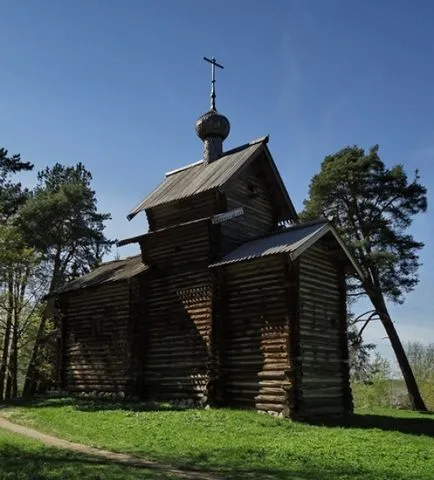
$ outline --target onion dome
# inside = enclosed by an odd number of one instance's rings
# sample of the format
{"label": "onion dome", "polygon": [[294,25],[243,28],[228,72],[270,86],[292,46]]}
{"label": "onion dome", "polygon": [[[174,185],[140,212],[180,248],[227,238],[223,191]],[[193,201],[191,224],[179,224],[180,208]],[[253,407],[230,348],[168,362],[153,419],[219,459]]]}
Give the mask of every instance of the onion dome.
{"label": "onion dome", "polygon": [[196,126],[195,129],[198,136],[203,141],[209,137],[216,137],[225,140],[229,134],[230,130],[230,123],[228,119],[223,115],[218,113],[215,109],[211,109],[200,117],[196,122]]}

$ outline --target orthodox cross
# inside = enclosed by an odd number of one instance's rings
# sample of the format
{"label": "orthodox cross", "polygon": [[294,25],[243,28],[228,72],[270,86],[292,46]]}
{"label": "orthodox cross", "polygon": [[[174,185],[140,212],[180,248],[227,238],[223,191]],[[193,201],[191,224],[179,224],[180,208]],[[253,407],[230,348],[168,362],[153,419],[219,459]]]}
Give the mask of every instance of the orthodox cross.
{"label": "orthodox cross", "polygon": [[223,66],[217,63],[215,57],[213,57],[210,59],[206,57],[203,57],[204,60],[212,64],[212,77],[211,96],[210,94],[211,100],[211,110],[216,110],[215,101],[216,96],[215,89],[215,68],[216,66],[222,69],[224,68]]}

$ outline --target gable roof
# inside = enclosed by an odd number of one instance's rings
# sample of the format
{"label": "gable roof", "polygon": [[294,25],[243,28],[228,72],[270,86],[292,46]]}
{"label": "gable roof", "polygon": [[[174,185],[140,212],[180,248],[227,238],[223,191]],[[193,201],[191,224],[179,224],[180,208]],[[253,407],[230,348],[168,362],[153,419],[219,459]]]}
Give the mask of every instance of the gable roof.
{"label": "gable roof", "polygon": [[269,136],[261,138],[242,146],[224,153],[222,157],[208,164],[202,160],[195,163],[167,173],[165,180],[128,214],[127,218],[130,220],[141,211],[160,205],[190,197],[194,195],[221,187],[247,167],[250,163],[258,157],[261,152],[265,152],[273,175],[278,183],[283,198],[281,202],[288,212],[285,219],[297,219],[297,214],[266,145]]}
{"label": "gable roof", "polygon": [[60,294],[69,292],[80,289],[129,279],[147,270],[149,267],[142,262],[141,254],[121,260],[117,260],[106,262],[102,264],[89,273],[66,284],[66,285],[54,292],[54,294]]}
{"label": "gable roof", "polygon": [[363,273],[358,263],[351,254],[334,228],[325,218],[296,225],[276,234],[266,236],[249,241],[239,247],[214,264],[210,265],[211,268],[277,254],[287,253],[293,261],[314,244],[318,240],[328,233],[332,234],[341,247],[360,278],[363,278]]}

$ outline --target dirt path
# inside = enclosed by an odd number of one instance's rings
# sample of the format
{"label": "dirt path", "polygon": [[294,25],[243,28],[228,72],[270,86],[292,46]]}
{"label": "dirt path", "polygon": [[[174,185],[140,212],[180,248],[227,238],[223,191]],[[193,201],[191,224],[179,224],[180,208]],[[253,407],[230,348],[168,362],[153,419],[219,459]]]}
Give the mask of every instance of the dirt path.
{"label": "dirt path", "polygon": [[60,439],[56,437],[42,433],[33,429],[16,424],[9,421],[4,418],[0,417],[0,427],[11,432],[35,439],[48,446],[53,447],[70,450],[79,453],[102,458],[106,460],[118,463],[123,463],[132,466],[143,467],[164,472],[169,474],[176,475],[180,478],[204,480],[220,480],[223,478],[203,472],[199,472],[188,470],[181,470],[170,465],[160,463],[126,454],[112,452]]}

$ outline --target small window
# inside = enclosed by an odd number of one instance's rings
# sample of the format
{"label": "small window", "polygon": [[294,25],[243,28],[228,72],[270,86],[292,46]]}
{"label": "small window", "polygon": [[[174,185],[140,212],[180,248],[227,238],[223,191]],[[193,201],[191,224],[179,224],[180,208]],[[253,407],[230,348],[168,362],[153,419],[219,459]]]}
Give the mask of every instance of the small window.
{"label": "small window", "polygon": [[257,185],[253,182],[249,181],[247,184],[248,196],[248,198],[255,198],[258,196]]}
{"label": "small window", "polygon": [[98,315],[99,316],[94,316],[92,319],[92,336],[95,337],[100,337],[102,334],[102,329],[103,331],[102,324],[102,316]]}

